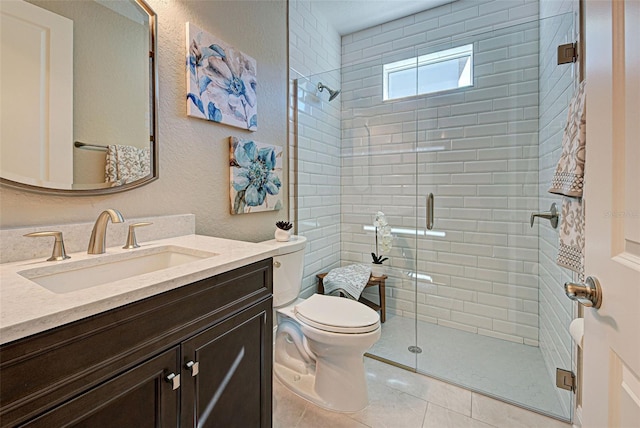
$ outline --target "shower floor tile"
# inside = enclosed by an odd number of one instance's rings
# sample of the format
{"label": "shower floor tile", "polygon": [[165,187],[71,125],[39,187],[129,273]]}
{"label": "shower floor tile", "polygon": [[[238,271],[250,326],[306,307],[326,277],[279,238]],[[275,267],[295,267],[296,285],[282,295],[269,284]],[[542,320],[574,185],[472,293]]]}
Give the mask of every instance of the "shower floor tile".
{"label": "shower floor tile", "polygon": [[560,394],[572,394],[568,391],[559,390],[547,372],[540,349],[536,347],[515,343],[424,322],[418,320],[418,333],[417,344],[423,351],[417,355],[408,351],[408,347],[415,344],[416,320],[388,314],[387,320],[383,325],[382,338],[370,349],[369,354],[390,360],[418,370],[419,372],[492,396],[533,409],[568,419],[568,410],[562,408],[561,402],[569,402],[569,396],[561,397]]}

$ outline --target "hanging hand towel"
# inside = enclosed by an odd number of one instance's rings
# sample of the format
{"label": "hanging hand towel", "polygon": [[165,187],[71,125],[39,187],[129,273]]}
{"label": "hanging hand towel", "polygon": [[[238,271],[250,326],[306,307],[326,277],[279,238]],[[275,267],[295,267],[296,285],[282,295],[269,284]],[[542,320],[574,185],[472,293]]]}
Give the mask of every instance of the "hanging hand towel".
{"label": "hanging hand towel", "polygon": [[371,272],[371,267],[363,264],[354,264],[343,267],[332,269],[323,279],[324,290],[325,294],[330,294],[335,295],[340,292],[344,293],[347,297],[357,301],[369,280]]}
{"label": "hanging hand towel", "polygon": [[581,198],[570,198],[564,197],[562,205],[560,229],[559,234],[559,250],[557,260],[557,264],[567,268],[578,273],[578,280],[582,282],[584,277],[584,248],[585,244],[584,233],[585,222],[584,209],[584,200]]}
{"label": "hanging hand towel", "polygon": [[142,149],[130,146],[122,145],[108,145],[107,149],[105,173],[105,183],[111,183],[112,187],[132,182],[147,176],[150,174],[150,148]]}
{"label": "hanging hand towel", "polygon": [[581,197],[583,193],[586,129],[585,88],[585,81],[582,81],[575,93],[570,103],[567,120],[562,141],[562,152],[552,182],[549,192],[571,197]]}

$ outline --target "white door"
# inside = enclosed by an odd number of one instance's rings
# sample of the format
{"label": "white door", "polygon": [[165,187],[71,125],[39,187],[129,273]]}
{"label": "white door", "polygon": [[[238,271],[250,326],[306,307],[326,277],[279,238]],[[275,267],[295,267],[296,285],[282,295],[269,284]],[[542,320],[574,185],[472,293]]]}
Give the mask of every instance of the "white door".
{"label": "white door", "polygon": [[0,5],[0,59],[2,84],[0,88],[1,107],[0,112],[0,171],[3,178],[39,186],[56,183],[58,188],[70,188],[73,177],[73,21],[21,0],[1,0]]}
{"label": "white door", "polygon": [[585,308],[582,422],[584,427],[640,427],[640,2],[636,0],[595,1],[586,0],[587,147],[585,200],[586,214],[586,273],[599,279],[604,294],[601,309]]}

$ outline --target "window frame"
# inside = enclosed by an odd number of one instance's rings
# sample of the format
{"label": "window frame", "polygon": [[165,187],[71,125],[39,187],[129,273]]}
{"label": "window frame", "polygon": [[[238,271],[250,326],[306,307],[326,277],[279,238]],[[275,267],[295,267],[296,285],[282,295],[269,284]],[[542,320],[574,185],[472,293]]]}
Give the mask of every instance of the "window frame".
{"label": "window frame", "polygon": [[[383,64],[383,101],[390,101],[419,96],[455,90],[474,86],[474,43],[462,45],[415,57]],[[420,67],[458,59],[468,57],[470,62],[470,84],[434,91],[418,93],[418,74]],[[404,71],[414,69],[416,73],[416,86],[413,94],[400,97],[389,97],[389,75],[397,72]]]}

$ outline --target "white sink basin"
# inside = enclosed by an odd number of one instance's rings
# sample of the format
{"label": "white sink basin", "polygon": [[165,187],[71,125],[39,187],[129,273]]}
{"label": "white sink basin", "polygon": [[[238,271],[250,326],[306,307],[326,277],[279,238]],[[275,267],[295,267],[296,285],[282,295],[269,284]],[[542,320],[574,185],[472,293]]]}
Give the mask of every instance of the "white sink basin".
{"label": "white sink basin", "polygon": [[171,245],[131,251],[124,253],[104,256],[52,266],[18,272],[22,276],[55,293],[62,294],[84,289],[178,266],[216,256],[220,254]]}

